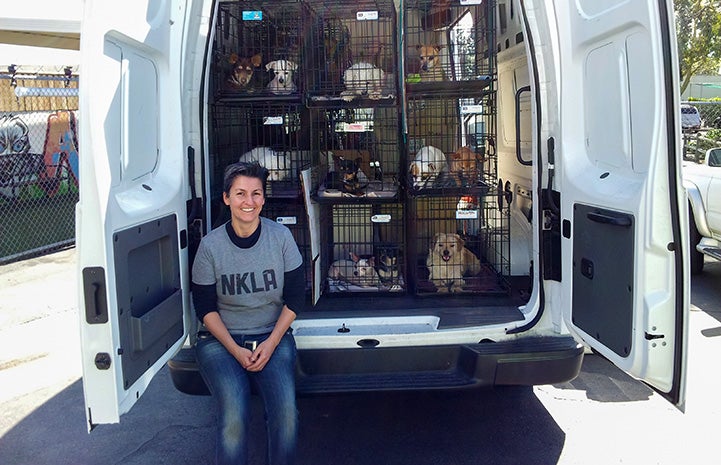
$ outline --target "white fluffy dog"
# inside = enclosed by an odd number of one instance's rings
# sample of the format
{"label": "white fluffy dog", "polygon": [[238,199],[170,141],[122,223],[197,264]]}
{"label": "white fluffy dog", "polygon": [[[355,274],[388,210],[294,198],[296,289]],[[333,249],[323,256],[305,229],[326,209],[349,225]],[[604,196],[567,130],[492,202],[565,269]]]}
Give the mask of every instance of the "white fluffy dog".
{"label": "white fluffy dog", "polygon": [[239,159],[240,162],[250,162],[255,161],[269,170],[269,175],[268,179],[271,181],[281,181],[288,180],[290,176],[290,162],[286,154],[280,154],[267,147],[255,147],[250,151],[243,154]]}
{"label": "white fluffy dog", "polygon": [[417,189],[428,188],[432,187],[441,173],[447,171],[447,159],[445,154],[438,148],[431,146],[423,146],[416,154],[413,162],[410,163],[409,172],[413,180],[413,187]]}
{"label": "white fluffy dog", "polygon": [[297,70],[298,66],[296,63],[286,60],[276,60],[266,64],[266,71],[274,71],[274,78],[266,87],[273,93],[279,95],[284,95],[296,92],[297,88],[293,80],[293,73]]}
{"label": "white fluffy dog", "polygon": [[465,242],[458,234],[450,233],[439,233],[434,236],[434,240],[429,250],[426,265],[430,272],[429,278],[441,293],[454,292],[460,292],[464,283],[463,277],[466,272],[476,276],[480,271],[480,260],[469,250],[464,246]]}
{"label": "white fluffy dog", "polygon": [[351,66],[344,72],[343,79],[346,90],[340,93],[344,101],[351,101],[357,96],[366,96],[370,99],[377,100],[381,98],[385,82],[385,75],[383,70],[369,63],[363,62],[359,62]]}

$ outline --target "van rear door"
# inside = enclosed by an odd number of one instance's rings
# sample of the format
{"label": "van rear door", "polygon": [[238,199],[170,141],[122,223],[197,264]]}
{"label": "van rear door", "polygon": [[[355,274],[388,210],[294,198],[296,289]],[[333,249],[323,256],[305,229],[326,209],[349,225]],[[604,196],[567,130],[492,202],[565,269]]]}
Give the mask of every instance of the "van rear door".
{"label": "van rear door", "polygon": [[181,43],[185,19],[185,2],[114,2],[86,1],[82,26],[81,40],[80,133],[80,199],[76,212],[83,379],[88,429],[97,424],[118,422],[120,414],[127,412],[145,390],[153,376],[182,344],[186,336],[188,300],[186,202],[188,190],[183,180],[186,172],[185,142],[181,124]]}
{"label": "van rear door", "polygon": [[[687,213],[680,172],[680,126],[676,46],[672,1],[632,1],[558,0],[551,2],[543,1],[522,2],[554,19],[557,30],[549,33],[549,45],[557,48],[559,108],[548,107],[547,121],[558,121],[560,138],[551,145],[542,140],[541,147],[555,147],[554,190],[559,191],[562,269],[562,301],[565,322],[584,342],[634,377],[642,379],[677,405],[684,401],[686,319],[688,314]],[[534,20],[526,9],[527,22]]]}

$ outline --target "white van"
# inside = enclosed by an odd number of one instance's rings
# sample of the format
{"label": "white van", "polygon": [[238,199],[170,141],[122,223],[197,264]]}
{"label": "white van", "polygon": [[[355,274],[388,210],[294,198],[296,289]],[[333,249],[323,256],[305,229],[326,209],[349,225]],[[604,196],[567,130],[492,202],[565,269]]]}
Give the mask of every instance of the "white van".
{"label": "white van", "polygon": [[[474,388],[479,386],[548,384],[569,381],[579,373],[585,348],[591,348],[678,405],[683,405],[689,285],[686,198],[681,184],[678,63],[671,1],[474,0],[245,1],[186,0],[113,2],[87,1],[82,25],[80,201],[76,211],[85,402],[88,426],[115,422],[134,405],[155,374],[168,363],[178,390],[204,393],[192,351],[198,326],[190,302],[190,269],[200,238],[225,220],[219,204],[222,167],[260,146],[270,150],[276,176],[268,185],[265,214],[290,227],[304,257],[309,302],[292,326],[298,347],[298,390],[304,392]],[[447,234],[464,253],[464,267],[442,272],[435,251],[439,233]],[[372,269],[371,281],[353,281],[332,270],[336,260]],[[275,75],[281,69],[294,71],[281,82]],[[440,154],[432,163],[422,154]]]}

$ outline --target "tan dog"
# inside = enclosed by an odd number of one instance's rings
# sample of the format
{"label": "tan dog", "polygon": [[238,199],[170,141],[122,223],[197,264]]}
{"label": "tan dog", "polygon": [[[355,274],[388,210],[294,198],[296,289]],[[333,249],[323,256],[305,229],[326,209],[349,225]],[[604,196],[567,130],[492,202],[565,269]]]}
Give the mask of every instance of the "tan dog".
{"label": "tan dog", "polygon": [[417,49],[419,56],[419,71],[421,82],[434,82],[446,80],[442,67],[440,52],[445,47],[436,45],[417,45]]}
{"label": "tan dog", "polygon": [[430,273],[429,278],[437,288],[439,293],[456,292],[462,292],[464,283],[463,276],[469,273],[476,276],[480,271],[480,260],[469,250],[465,247],[463,239],[457,234],[451,233],[437,233],[435,237],[427,258],[426,263]]}
{"label": "tan dog", "polygon": [[478,181],[479,173],[482,171],[485,160],[484,156],[475,152],[468,146],[464,146],[448,156],[449,164],[449,171],[460,180],[462,185],[474,184]]}
{"label": "tan dog", "polygon": [[227,81],[230,86],[236,89],[243,89],[247,87],[251,80],[254,72],[256,68],[260,67],[262,60],[261,54],[257,54],[249,58],[242,58],[234,53],[230,55],[228,61],[233,67]]}

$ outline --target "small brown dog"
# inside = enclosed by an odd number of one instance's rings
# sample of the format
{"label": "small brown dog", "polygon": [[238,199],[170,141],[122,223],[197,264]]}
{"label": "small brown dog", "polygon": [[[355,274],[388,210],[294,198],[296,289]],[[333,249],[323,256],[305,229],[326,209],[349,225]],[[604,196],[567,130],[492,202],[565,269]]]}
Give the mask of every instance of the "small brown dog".
{"label": "small brown dog", "polygon": [[479,174],[483,169],[483,163],[486,161],[484,156],[475,152],[468,146],[463,146],[453,153],[448,155],[449,165],[449,170],[460,182],[460,184],[466,186],[471,184],[475,184],[478,180]]}
{"label": "small brown dog", "polygon": [[469,250],[465,246],[465,242],[458,234],[450,233],[438,233],[434,237],[426,262],[427,267],[430,273],[429,278],[440,293],[447,293],[462,292],[464,283],[463,276],[467,274],[475,275],[480,272],[480,260]]}
{"label": "small brown dog", "polygon": [[257,54],[249,58],[242,58],[234,53],[229,56],[228,62],[232,65],[232,69],[228,77],[227,81],[230,87],[239,90],[247,88],[253,76],[255,69],[260,67],[262,62],[262,58],[261,54]]}
{"label": "small brown dog", "polygon": [[419,73],[421,82],[434,82],[446,80],[442,67],[440,52],[445,47],[436,45],[418,45],[416,48],[419,55]]}

